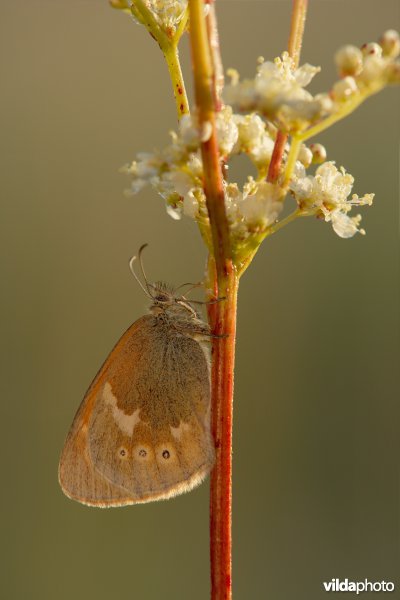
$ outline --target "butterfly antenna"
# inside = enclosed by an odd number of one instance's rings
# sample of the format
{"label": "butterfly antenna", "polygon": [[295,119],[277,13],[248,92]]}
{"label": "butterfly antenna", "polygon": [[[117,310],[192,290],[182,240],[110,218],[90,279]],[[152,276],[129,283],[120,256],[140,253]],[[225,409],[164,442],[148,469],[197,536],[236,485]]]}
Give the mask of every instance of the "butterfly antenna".
{"label": "butterfly antenna", "polygon": [[191,292],[194,289],[198,287],[203,287],[203,282],[193,283],[190,282],[179,285],[174,291],[176,292],[180,289],[186,286],[191,286],[185,293],[187,294]]}
{"label": "butterfly antenna", "polygon": [[146,285],[146,287],[143,285],[134,269],[133,264],[137,257],[136,255],[131,258],[129,262],[129,267],[132,274],[139,285],[144,292],[146,296],[151,298],[153,297],[149,290],[149,286],[143,267],[141,256],[143,249],[148,245],[144,243],[144,245],[140,247],[138,254],[139,262],[141,270],[142,275]]}
{"label": "butterfly antenna", "polygon": [[149,245],[146,243],[141,246],[138,252],[138,255],[140,267],[143,279],[144,279],[147,291],[151,298],[153,298],[153,296],[150,290],[151,286],[153,288],[155,287],[151,284],[149,284],[144,268],[142,257],[142,253],[144,249]]}

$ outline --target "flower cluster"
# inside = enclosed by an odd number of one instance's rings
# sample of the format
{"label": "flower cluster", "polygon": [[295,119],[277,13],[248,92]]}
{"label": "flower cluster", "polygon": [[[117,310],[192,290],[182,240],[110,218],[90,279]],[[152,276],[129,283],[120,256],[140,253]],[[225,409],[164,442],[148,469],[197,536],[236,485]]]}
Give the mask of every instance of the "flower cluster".
{"label": "flower cluster", "polygon": [[306,64],[297,69],[293,69],[293,62],[288,53],[284,52],[281,57],[276,58],[273,62],[265,62],[261,58],[255,79],[240,82],[238,74],[234,69],[227,71],[231,78],[231,84],[226,87],[224,95],[226,101],[241,111],[257,111],[284,131],[291,132],[302,130],[327,115],[332,110],[332,101],[326,93],[313,96],[305,89],[320,68]]}
{"label": "flower cluster", "polygon": [[383,34],[379,44],[373,42],[364,44],[362,49],[349,45],[343,47],[335,54],[335,61],[339,72],[340,78],[332,87],[329,93],[321,93],[314,96],[304,89],[321,69],[307,64],[295,69],[291,58],[286,51],[272,62],[260,59],[255,78],[241,81],[237,72],[230,69],[231,84],[226,87],[224,95],[227,102],[240,111],[257,111],[282,130],[292,135],[304,131],[330,115],[343,111],[343,104],[357,98],[361,100],[369,95],[378,91],[388,84],[400,82],[400,63],[396,60],[400,52],[400,40],[397,32],[390,30]]}
{"label": "flower cluster", "polygon": [[[217,120],[218,141],[224,161],[228,161],[231,156],[243,153],[247,155],[257,169],[257,179],[250,177],[241,189],[236,183],[224,182],[226,210],[232,233],[240,241],[252,234],[262,232],[275,223],[283,208],[282,187],[266,182],[265,176],[272,154],[276,132],[273,128],[267,129],[266,123],[256,114],[234,115],[230,107],[225,107],[219,114]],[[161,151],[139,154],[136,160],[122,169],[133,178],[129,193],[136,194],[146,185],[152,186],[165,200],[168,214],[176,219],[180,219],[182,214],[208,224],[206,201],[202,185],[203,173],[199,144],[207,140],[212,130],[206,125],[200,130],[194,117],[187,115],[180,120],[178,133],[172,132],[172,143]],[[318,168],[314,176],[306,174],[306,168],[320,156],[325,156],[325,150],[319,143],[309,148],[303,145],[289,187],[297,202],[299,214],[323,216],[325,220],[331,222],[334,230],[339,236],[347,238],[359,231],[360,216],[349,218],[348,213],[353,205],[371,204],[373,195],[367,195],[362,198],[355,196],[348,200],[354,181],[353,177],[342,169],[338,171],[333,162],[323,162]]]}
{"label": "flower cluster", "polygon": [[290,188],[295,197],[302,215],[313,214],[324,218],[326,222],[331,222],[335,232],[342,238],[350,238],[358,231],[364,235],[365,230],[358,228],[361,220],[361,214],[351,218],[348,214],[353,205],[371,205],[375,194],[367,194],[361,198],[354,194],[351,199],[347,199],[353,187],[354,178],[342,168],[338,170],[333,162],[326,162],[316,169],[315,176],[305,175],[295,176],[290,184]]}
{"label": "flower cluster", "polygon": [[[216,115],[216,129],[221,158],[221,166],[229,168],[229,160],[233,155],[246,154],[256,169],[256,178],[249,176],[243,187],[224,178],[225,206],[233,243],[236,247],[253,236],[264,236],[298,216],[312,215],[331,223],[336,234],[343,238],[351,238],[356,232],[365,233],[360,227],[361,215],[349,216],[352,206],[372,205],[373,193],[360,197],[354,194],[350,197],[354,180],[342,167],[338,170],[333,161],[326,162],[326,150],[319,142],[305,146],[309,127],[322,125],[327,116],[348,114],[348,104],[355,96],[362,99],[389,83],[399,81],[399,63],[395,61],[400,52],[400,39],[397,33],[389,30],[382,37],[379,44],[369,43],[358,49],[353,46],[345,46],[338,51],[335,58],[341,79],[335,83],[328,94],[312,95],[304,89],[320,69],[306,64],[295,70],[287,52],[273,62],[260,62],[255,80],[239,82],[237,72],[231,72],[232,83],[225,88],[225,99],[230,101],[241,113],[235,113],[229,104]],[[135,161],[123,169],[133,178],[130,193],[136,193],[149,183],[165,200],[168,213],[177,220],[183,215],[196,219],[201,227],[209,226],[203,183],[203,169],[200,149],[201,143],[208,140],[212,131],[211,124],[206,122],[199,126],[196,115],[185,115],[180,119],[178,131],[171,133],[172,141],[164,150],[139,155]],[[275,183],[266,180],[278,130],[292,135],[291,144],[286,143],[282,159],[282,174]],[[295,198],[297,205],[296,211],[278,223],[287,193]],[[146,0],[153,6],[168,12],[169,5],[177,7],[178,1]],[[306,172],[316,164],[320,165],[313,173]],[[223,168],[225,175],[230,170]]]}
{"label": "flower cluster", "polygon": [[[230,106],[225,106],[218,115],[216,124],[219,147],[223,160],[227,162],[231,156],[242,153],[247,154],[257,170],[258,176],[256,180],[250,177],[241,190],[237,184],[224,181],[226,211],[233,232],[242,237],[247,235],[249,231],[268,226],[276,220],[282,208],[282,203],[279,199],[280,191],[278,187],[266,182],[264,177],[272,154],[276,132],[274,129],[269,130],[260,117],[254,114],[244,116],[233,114]],[[174,219],[179,219],[182,214],[206,222],[208,218],[204,193],[202,185],[203,173],[200,152],[200,144],[210,138],[211,130],[207,123],[200,129],[196,118],[186,114],[180,121],[178,132],[171,132],[172,143],[161,151],[137,155],[137,160],[122,169],[133,177],[130,193],[136,193],[149,183],[165,200],[168,212]]]}
{"label": "flower cluster", "polygon": [[169,36],[173,37],[187,10],[188,0],[142,0],[138,2],[135,0],[109,0],[112,7],[122,10],[132,16],[136,23],[141,24],[146,24],[146,18],[143,7],[151,13],[160,29]]}
{"label": "flower cluster", "polygon": [[[347,45],[339,49],[335,56],[335,62],[342,82],[346,81],[351,89],[350,93],[357,91],[362,92],[381,87],[387,84],[400,82],[400,63],[396,60],[400,53],[400,36],[395,30],[388,30],[382,36],[378,44],[374,42],[366,43],[360,48],[351,45]],[[344,86],[339,81],[332,87],[332,94],[334,98],[342,99],[348,95],[340,92]]]}
{"label": "flower cluster", "polygon": [[146,0],[146,4],[148,8],[153,14],[161,28],[165,31],[174,33],[185,13],[187,6],[187,0]]}

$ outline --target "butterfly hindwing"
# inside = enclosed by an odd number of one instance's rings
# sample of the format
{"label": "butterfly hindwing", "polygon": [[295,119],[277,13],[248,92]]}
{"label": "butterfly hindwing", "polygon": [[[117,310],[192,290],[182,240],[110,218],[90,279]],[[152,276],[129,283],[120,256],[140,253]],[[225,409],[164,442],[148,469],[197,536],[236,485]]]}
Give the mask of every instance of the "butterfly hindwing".
{"label": "butterfly hindwing", "polygon": [[160,327],[156,318],[149,315],[137,320],[120,340],[106,361],[88,392],[75,419],[65,446],[60,465],[60,482],[67,495],[87,504],[113,506],[143,502],[169,497],[190,489],[200,482],[212,467],[214,459],[209,423],[210,397],[209,371],[207,357],[200,343],[188,335],[172,333]]}

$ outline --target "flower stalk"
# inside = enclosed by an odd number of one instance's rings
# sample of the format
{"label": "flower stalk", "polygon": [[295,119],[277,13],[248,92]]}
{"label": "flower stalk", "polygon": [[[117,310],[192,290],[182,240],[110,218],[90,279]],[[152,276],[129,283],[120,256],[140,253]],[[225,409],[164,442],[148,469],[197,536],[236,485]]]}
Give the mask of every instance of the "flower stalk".
{"label": "flower stalk", "polygon": [[166,48],[161,47],[167,64],[174,95],[178,120],[184,115],[190,113],[189,104],[185,87],[184,81],[180,64],[178,46],[175,42],[171,44],[168,44]]}
{"label": "flower stalk", "polygon": [[163,28],[149,7],[144,0],[137,0],[132,4],[126,0],[112,0],[111,5],[126,11],[128,5],[128,9],[136,20],[144,25],[150,34],[157,42],[165,58],[173,90],[178,118],[179,121],[183,115],[190,113],[189,105],[180,63],[178,45],[182,35],[186,29],[189,15],[187,7],[176,28],[167,27]]}
{"label": "flower stalk", "polygon": [[382,80],[373,85],[344,102],[338,111],[330,115],[315,125],[310,127],[302,132],[293,135],[290,149],[286,166],[284,181],[284,186],[287,186],[292,176],[301,146],[301,144],[313,137],[323,132],[337,122],[345,118],[355,110],[370,96],[382,90],[385,86],[385,82]]}
{"label": "flower stalk", "polygon": [[[288,52],[293,62],[293,70],[299,66],[302,43],[303,39],[306,16],[307,12],[308,0],[293,0],[292,17],[288,45]],[[271,183],[276,183],[280,174],[283,155],[288,136],[285,132],[279,130],[276,139],[268,172],[267,181]]]}

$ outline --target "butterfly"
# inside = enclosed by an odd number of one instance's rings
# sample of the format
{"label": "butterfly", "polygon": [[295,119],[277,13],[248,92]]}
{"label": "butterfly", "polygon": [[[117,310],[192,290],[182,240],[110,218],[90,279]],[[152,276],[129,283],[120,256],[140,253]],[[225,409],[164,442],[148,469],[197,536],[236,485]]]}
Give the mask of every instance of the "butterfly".
{"label": "butterfly", "polygon": [[145,286],[141,282],[133,268],[134,256],[130,263],[131,271],[151,301],[150,312],[134,322],[116,344],[90,386],[75,417],[64,445],[59,466],[59,480],[62,490],[68,497],[90,506],[113,507],[166,499],[190,490],[200,484],[213,467],[215,455],[210,426],[210,377],[209,342],[211,335],[208,325],[202,320],[191,302],[163,283],[148,283],[140,257],[145,245],[140,248],[138,255]]}

